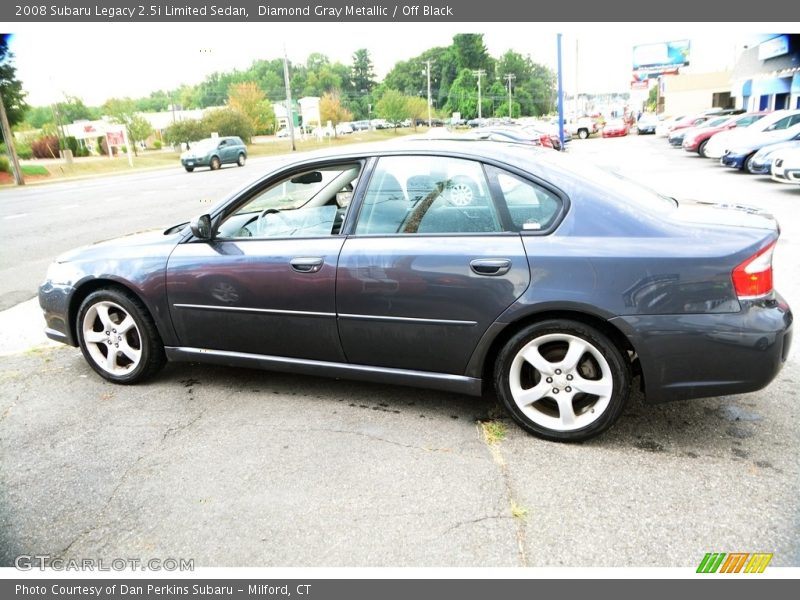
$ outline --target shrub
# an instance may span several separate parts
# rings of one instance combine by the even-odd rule
[[[161,140],[157,140],[159,139],[155,140],[154,139],[153,145],[154,149],[159,150],[162,148],[162,144]]]
[[[253,127],[249,119],[243,114],[237,111],[230,109],[219,109],[208,112],[203,119],[203,123],[210,132],[215,132],[222,136],[239,136],[245,143],[249,143],[253,133]]]
[[[4,155],[0,155],[0,172],[6,172],[10,173],[11,171],[10,161],[9,161],[8,157]]]
[[[65,149],[70,149],[74,157],[79,155],[79,143],[77,139],[73,136],[67,136],[64,141]]]
[[[100,155],[108,156],[108,149],[107,142],[105,136],[101,136],[97,138],[97,148]]]
[[[59,141],[57,136],[45,136],[35,140],[31,145],[32,153],[35,158],[59,158]]]
[[[33,152],[30,143],[26,140],[19,140],[16,145],[16,150],[18,158],[25,160],[33,158]]]

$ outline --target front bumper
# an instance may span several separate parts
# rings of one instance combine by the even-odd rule
[[[727,167],[739,169],[742,169],[746,156],[742,155],[735,155],[728,153],[720,158],[720,164]]]

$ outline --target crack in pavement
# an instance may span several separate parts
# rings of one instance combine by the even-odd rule
[[[193,425],[202,418],[207,409],[203,409],[185,424],[169,427],[164,433],[159,441],[148,451],[142,454],[127,467],[105,502],[98,512],[95,520],[97,523],[93,526],[84,530],[69,543],[57,556],[64,557],[71,549],[75,544],[86,539],[89,535],[98,530],[109,525],[109,522],[105,518],[109,508],[116,498],[119,491],[127,481],[131,474],[139,465],[143,460],[157,453],[166,439],[177,432],[185,430]]]

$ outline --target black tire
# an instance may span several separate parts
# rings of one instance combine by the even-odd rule
[[[185,166],[185,170],[190,173],[194,171],[194,167]]]
[[[753,163],[755,152],[747,157],[743,163],[742,170],[743,171],[750,174],[754,173],[753,167]]]
[[[499,354],[495,363],[494,382],[497,395],[514,421],[527,431],[543,439],[562,442],[580,442],[598,435],[610,427],[620,416],[630,394],[631,374],[629,359],[609,338],[593,327],[580,322],[563,319],[552,319],[530,325],[517,332],[506,344]],[[577,361],[572,368],[561,364],[571,348]],[[521,356],[524,348],[529,358],[537,357],[538,368]],[[526,391],[535,400],[518,403]],[[601,394],[583,393],[581,386],[598,391],[603,390]],[[558,400],[572,408],[564,415]]]
[[[699,145],[697,150],[698,154],[702,157],[707,158],[706,149],[709,140],[707,139],[702,141]]]
[[[114,288],[106,288],[90,293],[82,303],[78,311],[76,326],[78,341],[84,357],[92,368],[103,378],[116,384],[132,384],[141,382],[154,375],[164,366],[166,359],[163,344],[159,334],[147,310],[139,300],[127,292]],[[128,315],[134,324],[125,331],[117,331],[114,325],[125,325]],[[131,359],[125,352],[139,352],[138,360]],[[85,335],[94,333],[99,339],[87,340]],[[114,352],[115,359],[110,361],[108,352]]]
[[[214,156],[215,157],[212,157],[209,164],[211,170],[217,170],[220,168],[221,164],[220,160],[218,157]]]
[[[244,154],[245,153],[239,153],[237,160],[237,164],[240,168],[244,166],[246,162],[246,158]]]
[[[581,139],[586,139],[589,137],[589,133],[587,129],[578,129],[578,137]]]

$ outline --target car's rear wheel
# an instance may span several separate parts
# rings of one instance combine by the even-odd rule
[[[220,164],[220,159],[215,156],[211,158],[210,163],[210,169],[212,170],[216,170],[220,168],[221,162]]]
[[[153,322],[144,306],[134,297],[120,290],[109,288],[92,292],[81,304],[77,318],[78,341],[84,356],[91,367],[104,378],[115,383],[126,384],[137,383],[155,374],[166,362],[163,345]]]
[[[697,150],[698,154],[702,157],[707,158],[706,149],[706,147],[708,143],[708,138],[700,143]]]
[[[238,167],[242,167],[244,166],[246,162],[246,158],[243,152],[238,155],[237,162]]]
[[[553,319],[529,325],[514,335],[500,352],[495,367],[495,386],[498,396],[511,416],[522,428],[539,437],[555,441],[575,442],[586,440],[603,432],[618,419],[628,398],[631,378],[629,363],[624,355],[609,338],[594,328],[580,322],[562,319]]]

